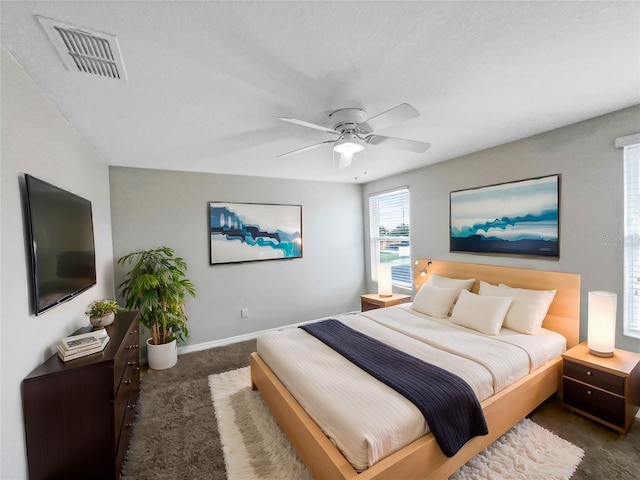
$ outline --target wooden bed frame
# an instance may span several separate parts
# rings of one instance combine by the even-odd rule
[[[446,479],[477,454],[497,439],[560,388],[563,363],[559,357],[481,403],[489,430],[489,435],[472,438],[455,456],[448,458],[442,453],[432,434],[427,434],[360,473],[355,470],[298,403],[258,354],[254,352],[250,357],[252,388],[258,389],[306,466],[316,480],[377,480]],[[480,280],[495,284],[503,283],[513,287],[536,289],[558,289],[543,325],[545,328],[562,333],[567,339],[567,349],[579,343],[580,275],[573,274],[476,264],[419,259],[414,264],[414,283],[416,291],[434,273],[453,278],[476,278],[472,291],[477,292]]]

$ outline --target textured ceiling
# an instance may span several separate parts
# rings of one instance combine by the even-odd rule
[[[360,183],[474,152],[640,103],[640,2],[632,2],[239,2],[93,2],[11,2],[1,1],[2,43],[59,109],[110,165]],[[332,127],[327,114],[339,108],[360,107],[373,116],[404,102],[411,103],[422,115],[380,133],[428,142],[433,146],[424,154],[407,153],[381,146],[371,146],[346,169],[335,168],[330,145],[281,159],[275,155],[333,138],[330,134],[279,121],[276,117],[292,117]],[[129,83],[67,71],[34,15],[39,15],[117,35]]]

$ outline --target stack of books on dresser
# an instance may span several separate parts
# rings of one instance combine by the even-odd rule
[[[98,330],[71,336],[62,339],[58,347],[58,356],[63,361],[67,361],[83,357],[92,354],[102,352],[110,339],[105,329]]]

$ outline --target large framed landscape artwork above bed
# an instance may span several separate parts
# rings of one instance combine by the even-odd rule
[[[560,174],[450,192],[450,252],[494,253],[528,255],[559,258],[559,200]]]

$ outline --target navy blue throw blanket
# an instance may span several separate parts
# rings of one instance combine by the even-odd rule
[[[330,319],[300,327],[327,345],[359,367],[410,400],[421,411],[442,451],[448,457],[454,456],[467,441],[476,436],[489,434],[479,401],[470,386],[460,377],[434,365],[430,364],[357,331],[334,319]]]

